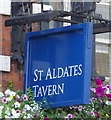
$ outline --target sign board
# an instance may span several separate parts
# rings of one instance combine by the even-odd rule
[[[42,101],[45,97],[47,100],[47,102],[52,103],[51,106],[52,107],[66,106],[80,104],[87,104],[89,103],[90,93],[90,84],[91,72],[92,40],[92,24],[90,23],[86,23],[84,24],[73,25],[71,26],[65,27],[35,32],[28,33],[26,36],[26,45],[25,66],[25,90],[30,87],[34,92],[34,97],[36,101]]]

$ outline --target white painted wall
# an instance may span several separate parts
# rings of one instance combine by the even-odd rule
[[[8,56],[0,55],[0,71],[3,71],[10,72],[10,56]]]
[[[0,14],[10,15],[11,11],[11,0],[0,0]],[[39,4],[34,3],[33,6],[33,13],[40,13],[41,11],[41,5]],[[53,9],[52,6],[48,5],[44,5],[44,10],[52,10]]]
[[[11,0],[0,0],[0,14],[10,15],[11,7],[10,8],[11,4]]]

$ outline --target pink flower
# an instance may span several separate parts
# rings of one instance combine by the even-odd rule
[[[110,86],[108,85],[105,86],[106,88],[110,88]]]
[[[80,111],[82,111],[83,107],[81,106],[79,106],[78,109]]]
[[[106,97],[110,99],[111,99],[111,94],[106,94]]]
[[[44,118],[44,120],[51,120],[48,118]]]
[[[7,98],[2,98],[2,103],[6,103],[9,102],[5,99]]]
[[[111,90],[111,86],[109,85],[107,85],[103,87],[107,90]]]
[[[99,79],[95,79],[95,81],[94,79],[95,83],[98,87],[102,87],[102,83],[104,83]]]
[[[94,113],[96,116],[96,118],[100,118],[100,116],[98,112],[94,112]]]
[[[24,93],[23,100],[25,101],[29,100],[28,99],[27,95],[25,94]]]
[[[17,100],[18,104],[19,103],[23,102],[21,100]]]
[[[90,98],[90,102],[92,102],[98,99],[96,98]]]
[[[16,110],[16,113],[20,113],[20,110]]]
[[[101,87],[97,87],[99,88],[96,88],[96,94],[98,94],[102,96],[104,95],[104,91],[105,89]]]
[[[90,88],[91,91],[95,93],[96,91],[96,89],[94,88]]]
[[[19,99],[21,97],[18,95],[17,94],[16,99]]]
[[[22,109],[24,110],[21,112],[26,113],[26,109]]]
[[[79,107],[75,106],[70,106],[70,109],[77,109]]]
[[[34,118],[38,118],[40,116],[34,115]]]
[[[69,114],[65,117],[66,119],[73,118],[73,115],[72,114]]]
[[[90,115],[95,116],[95,113],[93,112],[90,113],[92,114]]]

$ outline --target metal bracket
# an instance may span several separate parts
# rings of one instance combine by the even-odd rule
[[[47,12],[37,13],[39,14],[34,14],[19,16],[15,16],[10,19],[5,21],[5,25],[6,27],[10,26],[23,25],[29,24],[37,22],[44,22],[54,20],[52,21],[66,22],[75,24],[79,24],[79,22],[67,19],[61,18],[67,16],[72,16],[72,15],[76,17],[79,17],[80,19],[84,18],[96,20],[98,21],[98,23],[94,23],[94,29],[93,33],[96,34],[102,33],[111,32],[111,21],[110,21],[106,19],[104,19],[100,17],[92,16],[85,14],[82,13],[82,14],[77,13],[75,14],[71,12],[61,11],[45,11]]]

